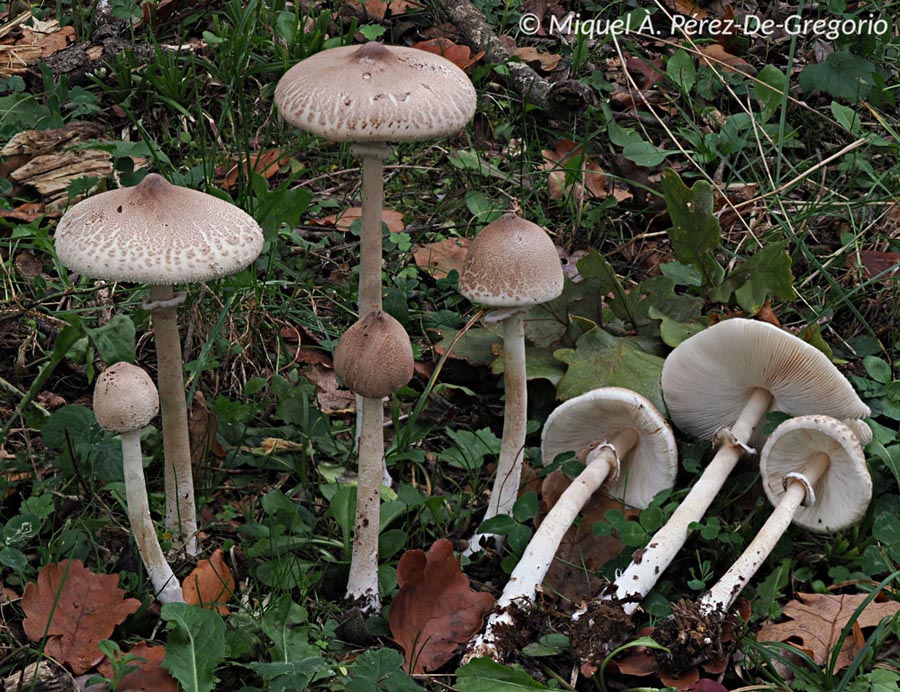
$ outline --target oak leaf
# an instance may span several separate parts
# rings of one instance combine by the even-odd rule
[[[216,610],[223,615],[228,614],[229,610],[225,604],[234,593],[236,585],[230,570],[224,562],[224,552],[220,549],[216,549],[209,559],[200,560],[195,568],[186,578],[183,585],[183,595],[186,603]]]
[[[797,593],[797,599],[789,602],[783,607],[783,613],[789,620],[779,623],[766,622],[757,634],[757,641],[775,641],[787,643],[805,652],[820,665],[825,665],[831,656],[843,629],[850,623],[857,609],[869,594],[850,594],[838,595]],[[874,627],[884,618],[894,616],[900,609],[900,603],[893,601],[879,602],[873,601],[866,606],[852,624],[850,633],[843,641],[834,670],[840,670],[848,666],[866,642],[861,628]]]
[[[471,50],[468,46],[457,44],[445,37],[436,37],[415,43],[412,47],[424,51],[439,55],[454,63],[460,69],[465,70],[478,62],[484,55],[484,51],[479,51],[473,55]]]
[[[459,275],[462,270],[471,240],[466,238],[447,238],[437,242],[425,244],[415,245],[412,252],[413,258],[416,265],[436,279],[445,278],[455,269]]]
[[[85,568],[80,560],[69,560],[61,562],[48,564],[39,571],[37,582],[27,584],[22,597],[22,607],[26,616],[23,622],[24,631],[31,641],[38,642],[46,635],[45,654],[62,663],[68,664],[76,674],[84,674],[104,658],[97,644],[111,636],[116,626],[141,606],[139,599],[125,598],[125,591],[118,588],[119,576],[97,574]]]
[[[146,642],[140,642],[129,650],[128,654],[146,660],[142,663],[136,661],[131,665],[138,665],[138,669],[124,676],[119,683],[117,689],[122,690],[148,692],[177,692],[178,686],[176,679],[162,666],[166,653],[165,647],[151,645]],[[107,678],[113,678],[114,671],[112,663],[107,658],[98,667],[98,671]]]
[[[416,674],[435,670],[452,658],[461,644],[468,641],[481,628],[485,615],[493,608],[494,600],[492,594],[472,591],[468,578],[460,570],[458,559],[454,557],[452,545],[448,539],[440,539],[433,544],[427,555],[421,550],[411,550],[404,553],[398,564],[397,577],[400,589],[390,611],[389,621],[392,637],[403,649],[405,657],[404,670]]]
[[[354,222],[362,217],[362,211],[361,207],[351,207],[340,213],[331,215],[310,221],[316,225],[335,226],[338,230],[345,231],[349,231]],[[402,231],[405,227],[402,213],[395,210],[387,209],[382,209],[382,221],[392,233]]]

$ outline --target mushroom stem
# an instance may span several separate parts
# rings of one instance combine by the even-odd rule
[[[144,475],[139,430],[120,433],[123,459],[123,469],[126,493],[126,502],[130,525],[141,557],[160,603],[183,602],[182,588],[167,561],[158,541],[151,519]]]
[[[482,522],[500,514],[510,514],[517,498],[521,476],[527,424],[527,391],[524,332],[524,310],[518,310],[503,320],[504,391],[505,395],[504,418],[501,446],[494,483],[488,505]],[[464,555],[471,555],[481,550],[482,538],[500,539],[497,535],[476,533],[470,540]]]
[[[392,149],[385,143],[362,143],[353,145],[351,152],[361,159],[362,168],[361,211],[361,237],[358,300],[360,318],[364,317],[368,312],[382,307],[382,217],[383,195],[383,162],[390,157]]]
[[[155,334],[158,368],[158,383],[161,407],[165,466],[164,472],[166,500],[165,526],[174,536],[173,544],[178,548],[182,547],[190,557],[199,553],[193,479],[181,348],[177,323],[177,308],[173,306],[154,309],[152,313],[152,323]],[[150,302],[169,301],[174,297],[172,286],[155,286],[151,288]]]
[[[615,597],[626,602],[623,610],[628,614],[633,613],[687,540],[690,525],[701,519],[738,461],[744,454],[753,431],[763,419],[772,401],[772,395],[765,388],[755,388],[730,431],[724,430],[717,435],[724,442],[682,502],[662,528],[653,536],[637,561],[633,561],[625,571],[615,580]]]
[[[821,452],[813,455],[801,473],[791,474],[786,482],[787,486],[785,493],[759,532],[739,557],[718,581],[701,599],[699,604],[702,611],[707,614],[717,611],[727,611],[746,584],[755,574],[770,554],[786,530],[800,506],[814,500],[810,495],[813,486],[827,470],[831,463],[829,456]]]
[[[347,591],[348,600],[361,601],[360,608],[366,614],[378,613],[381,609],[378,585],[378,541],[380,529],[380,498],[384,449],[382,422],[383,415],[381,398],[362,397],[362,420],[358,459],[358,487],[352,555]]]
[[[639,433],[631,428],[626,428],[611,441],[600,442],[587,453],[585,468],[569,485],[542,521],[512,573],[496,605],[495,612],[489,617],[484,633],[472,641],[464,661],[483,656],[496,658],[495,633],[497,625],[514,625],[513,619],[508,608],[514,601],[522,600],[533,601],[538,587],[543,582],[562,540],[580,512],[595,492],[609,479],[614,482],[620,471],[620,461],[638,443]]]

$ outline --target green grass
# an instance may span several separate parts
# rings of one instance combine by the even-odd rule
[[[664,357],[674,343],[653,309],[688,327],[766,300],[784,325],[827,347],[873,411],[875,440],[867,449],[876,495],[862,524],[835,536],[813,536],[793,527],[743,594],[753,605],[741,662],[724,671],[726,688],[884,690],[898,670],[896,619],[877,626],[851,669],[837,671],[787,656],[783,647],[755,642],[753,631],[797,593],[881,591],[895,600],[894,572],[899,561],[900,390],[894,366],[900,352],[895,277],[864,273],[864,252],[900,252],[896,37],[840,36],[830,48],[856,57],[846,65],[823,61],[812,38],[735,37],[727,49],[754,65],[754,76],[703,63],[698,52],[709,41],[665,35],[653,38],[627,35],[563,44],[553,38],[517,40],[562,55],[572,74],[597,89],[598,103],[579,113],[541,113],[505,87],[501,71],[479,63],[471,72],[480,104],[474,123],[452,140],[399,146],[386,166],[385,205],[404,213],[408,236],[389,237],[384,274],[386,307],[410,332],[418,361],[435,366],[435,377],[420,374],[391,400],[386,460],[398,484],[385,499],[380,578],[386,605],[396,593],[396,564],[405,549],[427,549],[437,538],[465,539],[482,513],[502,420],[502,387],[489,350],[491,332],[469,322],[477,310],[456,292],[456,275],[436,280],[414,266],[410,244],[473,237],[485,223],[509,208],[546,227],[566,252],[597,251],[579,266],[586,281],[570,285],[552,320],[533,312],[530,356],[547,368],[533,373],[527,460],[539,466],[540,425],[556,403],[558,379],[567,369],[552,353],[572,348],[597,325],[608,337]],[[78,84],[40,67],[0,81],[0,138],[83,120],[100,124],[116,175],[72,183],[72,195],[137,183],[136,159],[175,182],[228,198],[258,218],[267,239],[255,267],[205,287],[191,286],[180,314],[190,397],[207,402],[218,445],[195,466],[205,549],[223,547],[239,580],[239,596],[223,626],[224,653],[213,662],[220,689],[293,689],[326,690],[359,690],[373,668],[385,674],[376,689],[404,689],[409,683],[385,640],[361,647],[345,639],[343,598],[353,524],[353,414],[322,408],[308,362],[314,352],[326,357],[355,318],[357,231],[341,232],[313,222],[359,202],[358,163],[347,146],[325,142],[280,124],[271,101],[276,81],[290,65],[324,48],[356,42],[360,31],[390,43],[439,23],[431,7],[377,23],[345,19],[331,6],[308,11],[280,0],[183,4],[153,27],[122,34],[132,45]],[[88,406],[96,371],[124,355],[153,371],[155,356],[140,285],[101,286],[70,275],[53,254],[53,215],[29,223],[0,218],[0,410],[3,420],[0,579],[18,594],[50,562],[76,557],[97,572],[119,573],[122,587],[146,605],[113,635],[123,651],[139,640],[175,641],[218,622],[164,610],[162,626],[127,527],[115,438],[99,429]],[[744,462],[645,605],[644,624],[666,616],[679,598],[696,598],[725,571],[769,515],[753,462]],[[584,157],[564,167],[567,183],[579,180],[586,159],[635,196],[632,200],[551,198],[543,154],[565,138],[582,145]],[[677,485],[629,535],[633,542],[600,570],[609,579],[676,506],[710,454],[706,445],[679,435],[681,471]],[[713,198],[708,255],[684,255],[676,234],[679,194],[697,201],[706,190]],[[533,524],[533,512],[522,511],[510,527],[512,549],[463,566],[477,587],[499,590]],[[4,605],[0,674],[10,674],[40,655],[22,633],[20,603]],[[34,5],[34,15],[72,25],[81,37],[97,26],[93,4],[60,0]],[[286,161],[270,179],[243,171],[232,190],[217,189],[225,171],[251,155],[278,148]],[[533,678],[566,690],[572,665],[563,647],[554,657],[522,656],[519,661]],[[163,508],[160,432],[150,427],[143,438],[153,510]],[[604,680],[579,678],[573,689],[660,687],[657,679],[624,678],[609,670]],[[514,33],[521,3],[479,3],[498,32]],[[0,207],[43,201],[35,191],[0,176]],[[585,2],[581,16],[616,17],[657,7]],[[427,690],[454,686],[455,660],[437,677],[417,680]],[[624,97],[649,84],[646,103],[633,112]],[[834,1],[822,13],[848,17],[859,10]],[[887,2],[877,12],[900,22],[900,5]],[[384,618],[366,623],[377,638],[389,634]],[[124,0],[110,4],[123,17],[137,9]],[[604,382],[588,377],[565,386],[591,388]],[[274,437],[290,445],[267,453],[263,444]],[[845,94],[846,83],[866,83],[866,93]],[[42,270],[36,275],[23,264],[33,256]],[[171,45],[191,40],[193,50],[172,51]],[[180,577],[193,567],[185,561],[173,565]],[[454,334],[469,330],[442,359]],[[286,660],[298,665],[291,671],[271,667]],[[289,622],[289,642],[275,633]]]

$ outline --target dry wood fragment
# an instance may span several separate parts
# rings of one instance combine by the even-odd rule
[[[78,686],[70,675],[63,669],[45,660],[37,663],[32,663],[23,669],[8,676],[3,680],[4,692],[34,691],[39,692],[78,692]]]
[[[505,64],[509,72],[509,85],[525,99],[543,109],[551,111],[578,111],[595,102],[596,98],[592,89],[578,80],[565,80],[555,83],[545,79],[525,62],[509,62],[512,55],[481,14],[468,0],[439,0],[440,10],[457,28],[467,43],[476,51],[484,51],[486,61],[497,64]]]

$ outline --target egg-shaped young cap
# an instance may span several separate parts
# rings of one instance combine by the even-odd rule
[[[474,116],[477,95],[470,80],[455,64],[438,55],[412,48],[370,42],[359,46],[342,46],[321,51],[296,64],[283,75],[276,87],[274,100],[280,116],[291,125],[333,141],[380,142],[416,141],[450,135],[462,129]]]
[[[336,376],[347,388],[366,398],[384,398],[409,382],[414,372],[414,359],[408,334],[396,319],[381,310],[373,310],[352,325],[340,338],[333,355],[333,365]]]
[[[618,478],[607,491],[611,496],[621,499],[630,507],[645,508],[656,494],[673,486],[677,471],[677,448],[673,433],[666,421],[648,399],[626,388],[607,387],[593,390],[563,402],[548,417],[542,433],[542,458],[545,465],[551,463],[559,454],[569,451],[579,453],[605,442],[610,442],[623,431],[631,429],[638,433],[638,440],[632,449],[620,457],[620,472]]]
[[[112,432],[123,433],[139,430],[150,422],[159,411],[159,401],[157,389],[151,377],[141,368],[126,362],[119,362],[105,369],[96,380],[93,397],[93,405],[95,416],[101,427]]]
[[[732,426],[755,388],[763,388],[773,396],[768,411],[779,411],[792,415],[821,414],[843,419],[861,418],[869,415],[869,410],[846,379],[820,350],[772,324],[741,318],[733,318],[718,323],[690,337],[677,346],[666,359],[662,371],[662,389],[667,408],[675,425],[682,430],[702,439],[711,439],[720,428]],[[760,442],[758,434],[753,441]]]
[[[786,488],[787,473],[802,473],[812,456],[822,453],[828,456],[830,462],[827,469],[817,481],[812,484],[815,494],[815,502],[809,506],[801,506],[794,515],[793,522],[815,532],[829,532],[843,529],[861,520],[865,513],[872,496],[872,481],[866,465],[865,455],[857,437],[851,429],[839,420],[827,416],[809,415],[789,419],[777,427],[768,438],[760,454],[760,469],[766,494],[773,505],[777,505]]]
[[[60,219],[55,234],[56,251],[61,262],[70,269],[93,278],[164,285],[204,281],[232,274],[247,266],[258,256],[263,244],[262,230],[252,217],[234,205],[211,195],[171,184],[158,174],[149,174],[136,186],[101,193],[77,203]]]
[[[459,281],[459,291],[472,302],[488,307],[513,307],[540,304],[558,297],[562,292],[564,283],[562,266],[554,243],[541,227],[512,213],[508,213],[484,227],[469,247]]]

